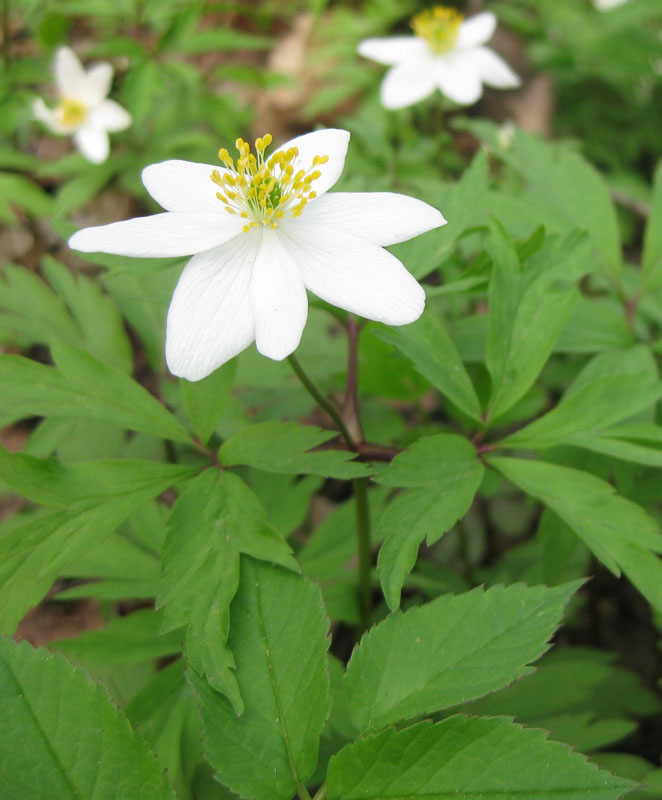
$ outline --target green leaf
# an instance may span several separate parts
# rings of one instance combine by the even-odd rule
[[[472,718],[456,716],[433,725],[427,721],[402,730],[391,728],[348,745],[331,760],[328,777],[328,800],[417,800],[424,797],[430,800],[472,800],[586,800],[615,800],[637,784],[611,775],[565,745],[547,741],[545,731],[523,728],[504,718]]]
[[[310,580],[280,568],[245,558],[242,562],[239,590],[232,605],[229,644],[236,657],[238,684],[246,706],[242,717],[236,716],[229,702],[193,671],[190,676],[199,697],[205,732],[205,744],[208,760],[217,771],[217,778],[240,796],[268,800],[289,800],[314,770],[317,760],[319,736],[330,709],[329,680],[327,666],[328,624],[319,587]]]
[[[528,588],[521,584],[494,587],[486,591],[481,588],[456,596],[444,595],[423,606],[392,614],[366,634],[354,651],[347,668],[346,683],[352,718],[362,731],[373,730],[423,714],[438,711],[494,691],[531,671],[526,665],[541,656],[548,646],[548,640],[558,626],[566,603],[579,584],[573,583],[554,588],[538,587]]]
[[[53,353],[58,369],[45,366],[20,356],[0,355],[0,425],[6,425],[18,420],[35,415],[99,420],[176,441],[189,442],[190,438],[182,425],[144,388],[120,370],[99,360],[89,353],[63,343],[53,344]]]
[[[195,703],[195,696],[184,677],[185,661],[178,659],[156,673],[151,681],[132,698],[125,710],[129,721],[137,729],[157,755],[176,791],[177,797],[183,800],[193,800],[191,791],[194,771],[200,760],[200,742],[202,731]]]
[[[79,502],[87,500],[102,501],[112,496],[124,495],[155,487],[155,494],[159,494],[177,482],[195,474],[197,467],[167,464],[154,461],[125,459],[103,460],[65,465],[54,458],[41,459],[19,452],[11,453],[0,445],[0,478],[16,492],[33,501],[47,506],[66,509]]]
[[[526,134],[518,130],[513,138],[512,145],[498,154],[519,172],[528,184],[524,198],[529,206],[535,206],[538,218],[544,219],[556,230],[566,230],[570,227],[587,231],[597,256],[597,266],[606,274],[617,280],[621,270],[621,255],[619,225],[607,183],[597,170],[580,155],[570,150],[566,146],[550,144],[536,136]]]
[[[581,274],[587,251],[585,235],[573,234],[562,240],[552,237],[546,240],[543,246],[526,260],[524,269],[520,270],[517,252],[501,225],[493,225],[490,246],[494,267],[490,284],[490,310],[486,357],[486,364],[492,380],[492,390],[488,406],[488,415],[494,419],[506,412],[530,389],[552,351],[555,342],[580,297],[574,282]]]
[[[662,162],[659,162],[654,176],[652,209],[646,225],[643,250],[641,282],[643,288],[650,289],[652,285],[659,285],[662,272]]]
[[[48,342],[54,336],[74,343],[81,335],[65,304],[40,277],[25,268],[8,265],[3,268],[0,284],[0,307],[7,310],[3,315],[3,324],[13,327],[15,331],[30,342]]]
[[[302,473],[347,479],[369,475],[370,471],[367,465],[352,460],[355,454],[345,450],[322,450],[307,452],[339,435],[334,431],[323,430],[314,426],[306,426],[293,422],[278,422],[274,421],[255,424],[245,428],[227,439],[218,452],[220,462],[227,466],[245,465],[272,472],[287,474]]]
[[[516,485],[545,504],[567,523],[600,560],[617,576],[623,571],[657,610],[662,610],[662,561],[654,554],[662,552],[662,535],[658,523],[636,504],[618,495],[610,484],[586,472],[558,465],[522,459],[487,456],[488,463]]]
[[[228,696],[238,714],[242,712],[243,705],[234,671],[234,658],[226,643],[230,629],[230,605],[237,591],[241,553],[248,554],[258,559],[269,560],[298,571],[298,565],[284,539],[266,521],[265,514],[256,497],[241,479],[231,473],[210,469],[198,476],[176,502],[172,510],[163,549],[163,577],[157,599],[157,607],[165,606],[163,631],[167,632],[188,625],[186,648],[191,664],[200,675],[205,676],[214,688]]]
[[[606,352],[597,356],[585,367],[554,409],[504,440],[504,446],[534,448],[546,448],[561,444],[582,444],[587,437],[591,438],[610,426],[653,406],[662,395],[662,383],[657,378],[657,368],[649,350],[642,344],[626,350]]]
[[[0,699],[5,723],[13,735],[4,737],[0,765],[0,783],[3,795],[8,798],[29,797],[33,800],[81,800],[174,800],[174,796],[153,754],[141,738],[134,732],[123,713],[112,703],[104,688],[60,656],[49,654],[43,649],[34,650],[25,642],[18,645],[7,639],[0,639]]]
[[[70,511],[58,511],[44,515],[0,533],[0,632],[13,634],[19,621],[30,608],[42,599],[58,575],[63,573],[67,565],[98,544],[135,511],[160,492],[159,487],[155,487],[124,496],[117,496],[106,502],[86,501],[79,503]]]
[[[52,258],[46,256],[43,261],[43,269],[58,296],[65,300],[80,330],[86,346],[93,354],[125,372],[130,373],[133,367],[133,353],[131,343],[125,330],[122,317],[116,305],[110,296],[104,293],[98,283],[80,274],[75,275],[64,265]],[[80,335],[77,341],[65,340],[70,344],[80,344]]]
[[[659,713],[662,704],[656,695],[641,684],[637,675],[613,663],[617,656],[606,651],[580,647],[566,647],[553,649],[540,660],[536,670],[521,680],[495,693],[463,706],[461,711],[474,715],[516,715],[521,721],[536,724],[540,719],[561,713],[579,714],[587,712],[602,719],[618,717],[641,717]]]
[[[397,347],[412,362],[415,369],[437,389],[470,417],[477,421],[481,419],[481,407],[474,388],[455,346],[448,333],[441,317],[428,310],[413,324],[395,328],[375,328],[374,333],[382,340]]]
[[[476,449],[468,440],[460,436],[442,434],[421,438],[406,451],[398,455],[375,479],[378,483],[389,486],[408,487],[407,491],[398,494],[386,507],[376,527],[386,538],[379,552],[378,568],[385,597],[391,611],[399,607],[401,590],[407,576],[415,564],[420,544],[426,537],[428,546],[433,544],[466,513],[482,480],[484,467],[477,459]]]
[[[162,621],[159,614],[150,609],[140,609],[126,616],[118,616],[113,618],[104,629],[86,631],[74,637],[55,640],[48,645],[59,650],[73,660],[96,662],[107,664],[129,664],[166,657],[181,652],[181,631],[159,637],[159,629]]]
[[[180,379],[180,386],[185,405],[193,430],[200,440],[202,444],[206,444],[214,431],[229,402],[236,373],[237,361],[234,359],[198,382],[191,382],[184,379]]]
[[[38,185],[22,175],[16,173],[2,172],[0,176],[0,196],[8,200],[13,205],[27,212],[32,216],[38,218],[48,218],[52,215],[53,203],[53,198]]]

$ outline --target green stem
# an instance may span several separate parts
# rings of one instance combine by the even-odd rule
[[[367,493],[367,478],[355,478],[353,482],[356,511],[358,546],[358,590],[362,627],[365,631],[369,627],[372,601],[371,577],[371,566],[372,558],[370,512]]]
[[[290,365],[304,387],[320,406],[332,419],[350,449],[354,450],[356,445],[348,431],[338,411],[322,394],[304,370],[295,355],[291,354],[288,358]]]
[[[313,800],[325,800],[326,796],[326,784],[322,784],[316,793],[313,798]]]

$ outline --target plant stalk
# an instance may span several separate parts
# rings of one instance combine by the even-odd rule
[[[356,506],[357,535],[358,539],[358,590],[362,629],[366,631],[369,626],[372,603],[371,570],[372,556],[371,535],[370,512],[367,493],[367,478],[355,478],[353,482],[354,494]]]
[[[292,368],[304,387],[323,410],[326,412],[336,425],[347,445],[351,450],[355,450],[355,443],[345,425],[338,410],[324,396],[309,377],[293,353],[287,358]]]

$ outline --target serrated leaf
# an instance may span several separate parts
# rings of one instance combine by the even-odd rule
[[[241,717],[236,716],[228,700],[192,671],[189,676],[199,696],[205,732],[205,744],[208,760],[217,771],[218,779],[241,797],[259,800],[289,800],[312,773],[317,761],[319,735],[329,713],[330,701],[327,664],[328,624],[319,587],[310,580],[281,568],[244,558],[242,562],[239,590],[232,606],[229,645],[235,655],[239,688],[245,703],[245,711]]]
[[[376,477],[376,482],[390,486],[410,487],[397,495],[386,507],[377,525],[377,530],[386,537],[378,555],[378,569],[384,594],[390,609],[395,610],[400,605],[400,593],[405,580],[415,563],[420,544],[426,538],[429,545],[433,544],[466,513],[482,480],[485,467],[478,461],[475,447],[466,439],[460,436],[440,434],[419,439],[406,451],[396,456],[391,465]]]
[[[268,471],[287,474],[304,473],[346,479],[370,475],[368,465],[350,460],[356,455],[350,451],[329,449],[307,452],[339,435],[335,432],[323,430],[314,426],[306,426],[293,422],[264,422],[247,427],[227,439],[220,449],[218,454],[220,462],[226,466],[245,465]]]
[[[434,387],[474,420],[481,420],[481,407],[474,388],[455,346],[448,333],[441,317],[428,310],[413,324],[395,328],[375,328],[374,333],[382,340],[397,347],[412,363],[415,369],[431,383]]]
[[[125,709],[128,719],[146,740],[157,756],[181,800],[192,800],[192,785],[193,775],[200,760],[200,742],[202,731],[193,693],[184,676],[185,664],[184,659],[178,659],[156,673],[151,681],[132,698]]]
[[[641,280],[643,288],[648,289],[655,285],[659,285],[662,271],[662,161],[656,167],[653,186],[653,195],[651,213],[647,221],[644,240],[642,259],[642,271]]]
[[[489,295],[490,312],[486,354],[486,364],[492,380],[492,390],[488,406],[488,415],[494,419],[505,413],[530,389],[552,351],[556,340],[580,297],[574,281],[583,273],[581,266],[587,259],[586,237],[579,234],[571,234],[561,241],[552,236],[526,261],[524,270],[520,268],[517,250],[501,226],[493,224],[489,247],[494,264]]]
[[[205,676],[215,689],[226,694],[239,714],[244,708],[234,672],[234,660],[231,650],[226,643],[230,629],[230,606],[238,587],[241,553],[248,554],[258,559],[269,560],[293,570],[298,570],[298,565],[285,541],[276,530],[267,524],[265,514],[256,497],[241,479],[231,473],[211,469],[202,473],[184,492],[172,508],[163,549],[163,577],[157,598],[157,607],[165,606],[163,631],[170,631],[188,625],[186,648],[191,664],[201,676]]]
[[[5,724],[13,735],[5,737],[0,752],[0,785],[6,798],[29,797],[33,800],[49,800],[56,797],[60,800],[126,800],[174,800],[174,796],[153,754],[141,738],[134,732],[123,713],[114,705],[103,688],[60,656],[50,654],[42,649],[34,650],[26,642],[19,645],[5,638],[0,640],[0,696]]]
[[[347,668],[346,685],[353,719],[361,731],[373,730],[423,714],[438,711],[497,690],[532,670],[526,665],[541,656],[548,646],[548,641],[560,622],[565,605],[579,584],[574,583],[552,588],[540,587],[528,588],[521,584],[494,587],[486,591],[481,588],[459,595],[444,595],[423,606],[392,614],[369,631],[354,650]]]
[[[98,283],[80,274],[75,275],[64,265],[52,258],[46,256],[43,261],[43,270],[60,298],[65,300],[80,330],[87,348],[95,355],[129,374],[133,367],[133,351],[119,310],[110,296],[104,293]],[[72,340],[70,344],[79,344],[80,336],[77,342]]]
[[[513,458],[487,456],[488,463],[516,485],[545,504],[564,520],[604,564],[617,576],[623,571],[656,609],[662,610],[662,561],[654,554],[662,552],[662,535],[658,523],[638,505],[618,495],[610,484],[586,472],[553,464]]]
[[[202,443],[206,444],[214,431],[229,401],[237,369],[237,360],[233,359],[203,379],[195,382],[191,382],[184,379],[180,380],[181,391],[192,428]]]
[[[73,637],[53,640],[48,645],[60,651],[73,660],[96,662],[107,664],[129,664],[156,659],[176,654],[181,651],[182,637],[181,632],[172,632],[166,635],[159,635],[159,629],[162,623],[161,616],[152,609],[139,609],[128,615],[115,617],[101,630],[90,630]]]
[[[607,183],[597,170],[579,154],[570,150],[564,145],[551,145],[538,137],[517,130],[513,138],[511,147],[501,150],[499,155],[519,172],[529,185],[524,198],[529,206],[535,206],[538,218],[543,218],[556,229],[566,230],[570,227],[587,230],[597,257],[597,265],[604,273],[617,279],[621,270],[621,255],[619,226]]]
[[[586,437],[597,436],[601,431],[654,405],[662,395],[662,383],[657,378],[656,366],[648,348],[639,345],[627,350],[602,353],[589,362],[566,392],[557,406],[542,417],[529,424],[504,440],[505,446],[533,448],[546,448],[561,444],[577,444],[581,446]]]
[[[79,503],[70,511],[56,511],[11,528],[0,536],[0,632],[13,634],[19,621],[30,608],[42,599],[57,576],[66,569],[66,565],[99,543],[112,532],[129,516],[160,492],[157,487],[123,496],[117,496],[106,502],[86,501]]]
[[[186,442],[191,441],[184,427],[152,396],[141,386],[120,370],[99,360],[89,353],[62,343],[53,345],[53,354],[59,369],[48,367],[20,356],[0,355],[0,426],[31,416],[48,416],[99,420],[165,438]]]
[[[75,503],[87,500],[101,501],[112,496],[124,495],[158,486],[157,495],[179,481],[195,474],[198,468],[190,466],[167,464],[154,461],[125,459],[92,461],[66,465],[53,458],[42,459],[19,452],[11,453],[0,445],[0,479],[16,492],[37,503],[57,508],[69,508]]]
[[[522,728],[506,718],[473,718],[456,716],[435,724],[423,722],[403,730],[391,728],[348,745],[331,760],[328,777],[328,798],[333,800],[416,800],[423,797],[433,800],[461,799],[492,800],[561,800],[615,800],[637,785],[600,769],[579,753],[572,752],[568,746],[546,740],[546,731]],[[516,768],[512,759],[517,754]]]

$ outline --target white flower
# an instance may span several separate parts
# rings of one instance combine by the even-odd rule
[[[55,55],[54,72],[60,101],[56,109],[49,109],[41,98],[35,99],[32,113],[54,133],[60,135],[72,135],[76,146],[86,159],[94,163],[103,163],[109,154],[109,142],[108,133],[124,130],[130,126],[131,118],[128,112],[113,100],[106,99],[112,82],[113,68],[108,62],[100,62],[92,65],[86,72],[72,50],[67,47],[59,47]]]
[[[456,103],[466,105],[475,103],[482,95],[483,85],[505,89],[519,87],[520,79],[499,55],[484,45],[492,36],[496,27],[496,17],[490,12],[481,13],[466,20],[454,9],[438,6],[415,15],[411,23],[416,35],[366,39],[359,44],[358,51],[362,56],[392,67],[387,73],[381,85],[381,103],[388,109],[402,108],[418,102],[438,89]]]
[[[595,8],[601,11],[607,11],[620,6],[624,5],[629,0],[593,0],[593,4]]]
[[[270,156],[264,154],[272,136],[256,139],[254,156],[246,142],[237,139],[239,155],[236,164],[224,148],[218,154],[225,167],[174,160],[148,166],[142,173],[143,184],[166,213],[81,230],[69,239],[70,247],[86,252],[103,252],[140,257],[173,257],[193,254],[178,282],[167,314],[166,359],[172,373],[190,380],[200,380],[255,341],[259,353],[279,361],[295,351],[307,320],[307,289],[329,303],[359,315],[391,325],[409,324],[421,315],[426,300],[423,289],[397,258],[383,248],[445,224],[444,217],[427,203],[396,193],[327,193],[342,173],[350,133],[330,128],[296,137]]]

